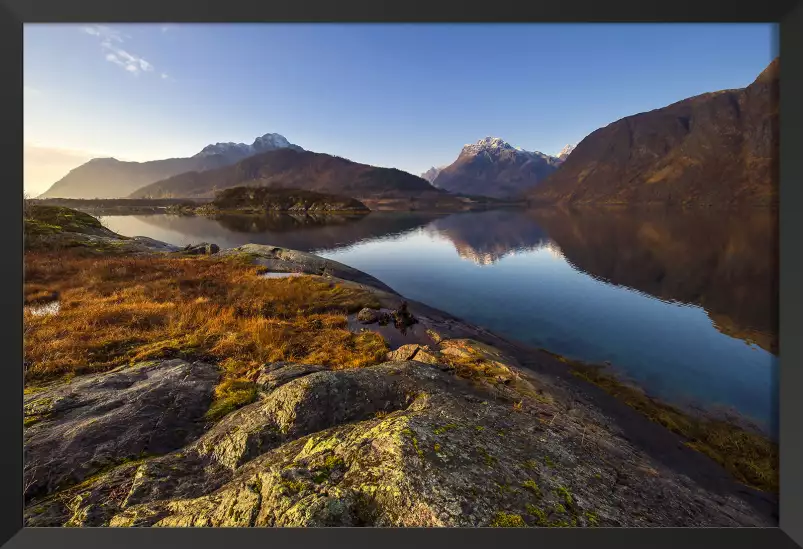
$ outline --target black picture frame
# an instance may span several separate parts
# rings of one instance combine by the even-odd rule
[[[775,0],[741,4],[719,0],[655,3],[637,0],[505,3],[443,1],[383,3],[369,0],[330,1],[320,0],[268,3],[255,0],[140,0],[130,3],[101,0],[0,0],[0,91],[0,147],[4,177],[0,184],[3,264],[0,308],[5,371],[0,385],[4,450],[0,470],[0,503],[0,542],[10,547],[150,548],[188,546],[196,547],[295,546],[480,546],[531,543],[551,547],[710,547],[714,546],[784,548],[803,547],[803,428],[803,401],[797,394],[803,383],[801,332],[803,293],[798,281],[803,279],[798,238],[802,231],[803,155],[803,2],[792,0]],[[22,183],[23,119],[22,24],[39,22],[574,22],[779,22],[776,46],[783,55],[781,66],[781,114],[779,231],[780,245],[779,363],[780,465],[780,523],[778,528],[695,529],[625,528],[587,529],[101,529],[22,528],[22,369],[17,366],[22,360]]]

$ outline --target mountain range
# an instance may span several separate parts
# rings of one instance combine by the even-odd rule
[[[457,194],[489,196],[495,198],[512,198],[536,186],[559,167],[562,162],[557,158],[538,152],[531,152],[514,147],[499,137],[487,137],[473,144],[465,145],[456,160],[450,165],[439,170],[432,183],[436,187]]]
[[[131,194],[130,198],[164,198],[185,197],[189,198],[212,197],[217,191],[244,185],[290,188],[339,194],[355,198],[403,198],[445,194],[435,188],[422,178],[393,168],[381,168],[358,163],[340,157],[286,147],[245,158],[234,164],[212,170],[183,173],[146,186]]]
[[[38,198],[77,198],[81,199],[104,198],[122,198],[147,185],[186,172],[201,172],[229,165],[253,155],[281,148],[301,150],[301,148],[288,142],[284,136],[272,132],[255,139],[252,144],[236,143],[218,143],[208,145],[195,155],[187,158],[175,158],[142,162],[121,161],[114,158],[96,158],[72,170],[64,177],[55,183]]]
[[[327,154],[306,151],[278,134],[267,134],[250,143],[218,143],[207,146],[192,157],[140,162],[124,162],[111,158],[94,159],[71,171],[40,197],[45,198],[175,198],[212,197],[217,190],[243,185],[264,185],[342,194],[360,199],[402,199],[428,197],[454,202],[466,196],[527,200],[535,204],[644,204],[714,206],[773,205],[777,199],[778,96],[779,62],[777,58],[746,88],[713,92],[686,99],[663,108],[623,118],[591,133],[577,145],[568,145],[555,156],[520,149],[497,137],[487,137],[464,147],[451,165],[431,168],[419,177],[396,169],[374,167]]]
[[[574,204],[646,204],[711,206],[772,205],[777,199],[776,181],[778,172],[779,62],[777,58],[746,88],[706,93],[651,111],[627,117],[595,131],[582,140],[560,168],[543,183],[528,193],[530,199],[541,202]]]

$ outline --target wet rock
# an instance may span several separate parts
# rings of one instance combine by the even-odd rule
[[[195,245],[188,245],[180,251],[184,254],[191,255],[211,255],[215,254],[219,252],[219,246],[213,243],[203,243]]]
[[[204,428],[202,419],[211,402],[213,389],[218,379],[217,367],[208,364],[172,360],[145,363],[97,375],[90,375],[25,398],[24,410],[27,424],[24,435],[26,499],[77,483],[98,472],[127,460],[135,459],[144,455],[166,453],[181,447],[200,435]]]
[[[376,310],[368,308],[362,308],[357,315],[357,321],[363,324],[371,324],[379,322],[380,312]]]
[[[392,317],[396,328],[405,333],[406,329],[418,322],[409,311],[407,302],[403,301],[399,308],[392,313]]]

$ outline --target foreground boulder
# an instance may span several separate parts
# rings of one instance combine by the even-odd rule
[[[24,435],[25,455],[24,479],[26,499],[56,491],[126,461],[153,454],[162,454],[180,448],[199,435],[203,428],[202,418],[211,403],[213,389],[219,377],[217,367],[207,364],[171,360],[147,363],[102,374],[85,376],[75,381],[26,397],[24,409],[26,427]]]
[[[707,492],[686,477],[665,468],[634,448],[627,440],[571,414],[551,401],[525,398],[505,386],[495,394],[436,366],[403,360],[360,369],[334,371],[287,363],[268,365],[260,376],[258,400],[232,413],[180,449],[133,464],[124,464],[81,485],[29,504],[25,514],[26,525],[145,526],[707,526],[770,525],[738,498]],[[128,432],[144,425],[148,408],[130,407]],[[173,368],[199,368],[192,377],[206,379],[204,367],[173,361]],[[76,461],[71,452],[51,452],[55,460]],[[42,424],[39,436],[65,432]],[[162,450],[178,441],[163,441]]]

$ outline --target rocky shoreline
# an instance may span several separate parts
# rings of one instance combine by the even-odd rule
[[[183,249],[149,239],[122,237],[100,227],[71,231],[36,227],[25,234],[47,250],[81,247],[97,252],[156,258],[202,254],[200,261],[245,261],[264,274],[285,273],[371,294],[375,304],[348,315],[348,330],[382,335],[388,348],[385,358],[362,368],[289,361],[266,362],[254,373],[250,398],[213,421],[208,414],[226,366],[200,356],[146,360],[30,387],[25,393],[25,526],[777,526],[777,496],[742,485],[716,462],[689,446],[688,441],[578,375],[559,357],[515,343],[428,306],[404,298],[377,279],[348,266],[307,253],[272,246],[250,245],[219,251],[211,244]],[[294,283],[265,280],[265,284]]]

